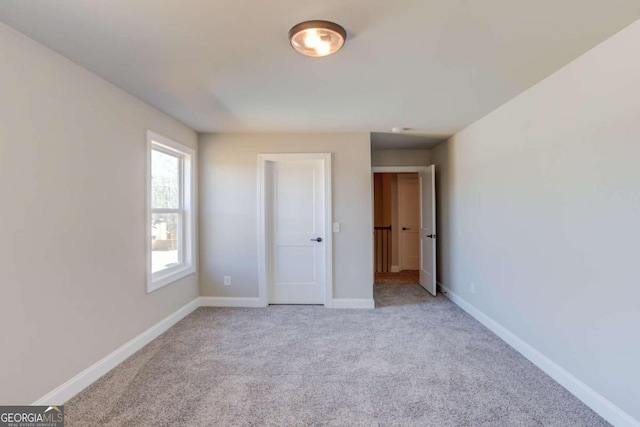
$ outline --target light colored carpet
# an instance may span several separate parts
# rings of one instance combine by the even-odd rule
[[[433,298],[417,285],[377,285],[375,289],[377,308],[373,310],[337,310],[314,306],[272,306],[264,309],[238,308],[200,308],[67,403],[65,409],[67,426],[264,426],[601,426],[608,424],[551,379],[443,296]]]

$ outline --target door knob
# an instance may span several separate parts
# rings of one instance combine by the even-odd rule
[[[436,237],[436,234],[428,234],[430,235],[426,235],[426,237],[431,238],[432,238],[432,239]]]
[[[312,241],[321,242],[324,240],[320,237],[313,239],[309,239]]]
[[[410,228],[404,227],[402,227],[402,229],[403,231],[410,230]]]

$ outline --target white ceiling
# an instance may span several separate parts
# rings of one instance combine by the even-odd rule
[[[640,2],[636,0],[393,0],[55,0],[39,1],[1,0],[0,20],[200,131],[386,131],[395,126],[408,127],[428,135],[445,136],[462,129],[640,17]],[[328,19],[343,25],[348,31],[347,45],[335,55],[325,58],[308,58],[296,53],[288,44],[287,33],[292,25],[307,19]]]

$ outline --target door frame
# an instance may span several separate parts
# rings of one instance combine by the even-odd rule
[[[269,306],[269,280],[267,270],[268,265],[272,262],[272,255],[270,249],[270,242],[267,237],[268,217],[266,213],[267,201],[270,190],[267,186],[267,163],[276,161],[299,160],[322,160],[324,173],[325,228],[324,232],[325,238],[325,307],[329,308],[333,307],[333,247],[332,224],[332,181],[331,176],[332,168],[331,163],[332,157],[331,153],[260,153],[258,157],[258,251],[259,294],[258,296],[261,306]]]
[[[431,165],[426,166],[372,166],[371,170],[372,172],[371,176],[372,190],[372,204],[371,202],[372,210],[372,219],[375,215],[375,203],[373,200],[374,194],[373,190],[374,180],[374,174],[379,173],[426,173]],[[371,249],[372,257],[376,256],[375,255],[375,246],[372,238],[371,245]],[[420,203],[420,216],[422,219],[422,203]],[[436,266],[434,262],[434,274],[436,274]],[[421,252],[422,250],[422,244],[421,246]],[[375,284],[375,278],[374,281]]]

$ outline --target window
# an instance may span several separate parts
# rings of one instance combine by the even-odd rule
[[[148,271],[147,292],[151,292],[195,272],[195,249],[194,226],[195,222],[194,189],[195,180],[194,173],[195,150],[149,131],[147,135],[148,155],[148,216],[148,260],[147,267]]]

